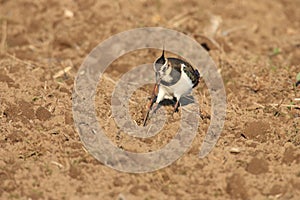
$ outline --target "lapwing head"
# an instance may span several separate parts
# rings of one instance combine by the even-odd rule
[[[165,58],[164,53],[164,49],[161,56],[162,57],[160,57],[155,61],[153,65],[155,73],[156,73],[156,82],[158,83],[163,77],[167,75],[168,69],[170,66],[168,64],[168,60],[169,59]]]

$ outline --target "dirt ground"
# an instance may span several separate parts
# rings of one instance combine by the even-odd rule
[[[63,0],[38,1],[22,0],[16,1],[0,0],[0,147],[0,199],[137,199],[300,199],[300,102],[295,98],[300,98],[300,87],[295,87],[296,76],[300,69],[300,1],[289,0],[257,1],[236,0],[228,1],[214,1],[180,0],[172,1],[153,0],[129,1]],[[210,154],[202,160],[197,158],[200,147],[210,122],[210,111],[211,107],[209,93],[203,80],[193,92],[198,99],[203,117],[200,121],[198,132],[189,151],[170,166],[154,172],[143,174],[133,174],[123,173],[107,167],[98,161],[85,150],[74,127],[72,116],[72,94],[74,79],[79,68],[85,57],[98,44],[112,35],[129,29],[149,26],[161,26],[182,32],[194,38],[200,43],[205,43],[210,49],[209,53],[220,70],[225,84],[227,96],[227,116],[223,132],[216,146]],[[96,106],[99,122],[115,144],[130,151],[145,152],[156,150],[167,144],[176,132],[180,112],[166,124],[167,129],[151,139],[137,139],[116,131],[116,126],[109,110],[110,97],[114,84],[122,74],[138,64],[153,62],[160,54],[160,50],[141,50],[123,56],[113,63],[97,91]],[[147,96],[152,91],[149,85],[135,92],[130,103],[130,110],[134,119],[140,124],[144,115]],[[201,34],[213,38],[217,44],[211,43]],[[212,31],[213,25],[217,24],[217,31]],[[166,110],[171,112],[171,107],[167,105]]]

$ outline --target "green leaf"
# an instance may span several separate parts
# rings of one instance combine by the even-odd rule
[[[299,72],[296,77],[296,80],[297,82],[300,81],[300,72]]]
[[[279,55],[277,54],[281,53],[281,49],[277,47],[273,49],[273,55]]]

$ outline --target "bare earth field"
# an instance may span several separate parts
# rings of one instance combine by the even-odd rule
[[[0,199],[121,199],[125,200],[158,199],[300,199],[300,100],[300,87],[295,87],[296,76],[300,69],[300,1],[291,0],[255,1],[238,0],[226,1],[187,1],[179,0],[173,1],[151,0],[129,1],[63,0],[38,1],[22,0],[14,1],[0,0]],[[223,78],[227,96],[227,113],[225,125],[219,141],[211,153],[203,159],[197,159],[200,147],[210,122],[210,112],[211,106],[209,92],[203,80],[193,91],[199,103],[202,116],[199,123],[198,133],[187,153],[167,168],[144,174],[132,174],[119,172],[102,164],[86,151],[73,124],[72,105],[72,95],[74,79],[81,64],[90,51],[98,44],[114,34],[134,28],[159,26],[176,30],[184,33],[210,48],[209,53],[218,67]],[[147,139],[132,138],[125,133],[119,132],[111,116],[110,99],[116,81],[127,71],[138,65],[153,62],[160,54],[160,50],[138,50],[121,57],[111,65],[97,89],[96,108],[99,122],[109,138],[120,148],[136,152],[145,152],[157,150],[167,144],[177,131],[181,112],[171,117],[172,106],[165,106],[169,119],[163,131],[154,137]],[[132,117],[138,124],[142,123],[148,96],[150,96],[152,85],[147,85],[134,93],[130,103],[130,110]],[[207,39],[212,38],[215,44]]]

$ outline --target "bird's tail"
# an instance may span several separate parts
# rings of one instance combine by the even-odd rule
[[[199,82],[200,76],[200,74],[198,70],[196,69],[194,70],[196,77],[197,77],[195,82],[193,86],[193,88],[197,86]]]
[[[200,78],[200,74],[198,70],[196,68],[195,73],[198,79]]]

